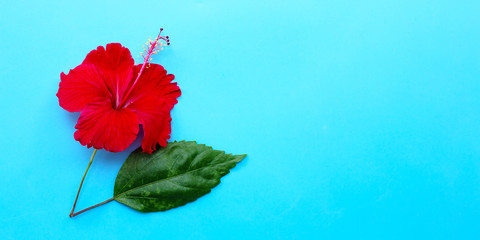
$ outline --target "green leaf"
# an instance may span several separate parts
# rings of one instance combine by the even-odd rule
[[[210,147],[194,142],[181,141],[177,142],[168,143],[167,147],[158,150],[151,154],[143,153],[138,149],[131,153],[119,171],[115,182],[114,191],[114,196],[115,200],[141,212],[146,212],[163,211],[184,205],[210,192],[213,187],[217,186],[220,182],[220,178],[229,173],[230,170],[247,155],[238,155],[226,154],[222,151],[214,150]]]

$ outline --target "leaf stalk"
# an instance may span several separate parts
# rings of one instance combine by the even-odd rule
[[[85,178],[90,167],[96,154],[97,150],[98,149],[94,149],[92,156],[91,155],[90,161],[84,174],[79,187],[74,203],[71,211],[69,215],[71,217],[75,216],[76,215],[80,213],[74,214],[74,212],[77,202],[82,186]]]
[[[114,197],[113,197],[109,199],[97,204],[87,208],[75,213],[71,214],[70,217],[73,217],[78,215],[82,213],[97,207],[112,201],[114,200]]]

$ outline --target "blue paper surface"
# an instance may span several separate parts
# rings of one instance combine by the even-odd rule
[[[3,1],[0,8],[0,134],[0,239],[480,239],[480,44],[480,1],[437,1],[415,0],[393,1],[322,1],[318,0],[254,1],[195,0],[197,1]],[[154,57],[153,62],[164,65],[168,72],[174,74],[183,94],[172,112],[172,140],[194,140],[231,153],[248,155],[211,193],[185,206],[165,212],[146,214],[139,213],[117,202],[112,202],[71,219],[68,215],[80,181],[93,150],[80,145],[72,136],[78,115],[60,109],[56,95],[60,74],[80,64],[89,51],[110,42],[120,42],[131,50],[136,59],[148,37],[155,37],[162,26],[173,44]],[[127,155],[140,144],[138,140],[123,153],[98,152],[84,185],[77,208],[82,209],[112,197],[115,176]]]

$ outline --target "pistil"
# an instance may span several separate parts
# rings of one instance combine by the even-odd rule
[[[157,37],[153,40],[149,39],[148,40],[145,44],[148,48],[147,47],[146,49],[144,45],[144,54],[142,51],[141,55],[143,59],[144,60],[141,68],[134,82],[127,92],[124,96],[121,102],[116,106],[121,107],[122,107],[127,99],[132,90],[133,90],[145,68],[148,68],[147,64],[152,60],[151,55],[156,54],[161,50],[163,50],[163,47],[166,43],[166,45],[170,45],[170,41],[168,36],[161,36],[161,34],[163,30],[163,28],[161,28],[159,33]],[[162,39],[165,43],[161,42]]]

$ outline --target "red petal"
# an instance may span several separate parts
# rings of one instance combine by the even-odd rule
[[[153,152],[156,148],[157,143],[164,147],[167,145],[167,141],[170,137],[171,128],[170,121],[171,123],[170,111],[177,102],[177,99],[181,94],[180,90],[176,83],[170,83],[174,79],[174,75],[167,75],[163,67],[157,64],[150,64],[149,68],[145,68],[139,80],[132,91],[125,105],[134,111],[143,127],[145,133],[142,142],[142,147],[143,151],[149,153]],[[136,75],[142,66],[137,65],[134,69]]]
[[[57,94],[61,106],[68,111],[73,112],[80,111],[90,102],[104,101],[108,96],[116,107],[119,104],[123,96],[128,89],[133,77],[133,68],[134,62],[129,50],[118,43],[109,43],[106,47],[100,46],[95,50],[91,51],[87,56],[81,65],[70,71],[68,75],[61,74],[60,88]]]
[[[88,65],[82,64],[73,69],[66,75],[61,72],[61,81],[59,85],[59,89],[57,95],[61,107],[70,112],[77,112],[82,110],[87,104],[91,102],[104,100],[108,94],[108,91],[102,78],[97,68],[93,65]]]
[[[82,64],[94,64],[102,70],[115,71],[122,69],[126,69],[134,65],[134,61],[128,48],[123,47],[120,43],[110,43],[106,45],[106,49],[102,46],[97,47],[97,49],[92,51],[88,54]]]
[[[162,102],[162,104],[166,104],[170,111],[174,106],[178,102],[177,99],[181,94],[180,88],[177,85],[177,83],[172,83],[175,77],[173,74],[167,74],[167,71],[161,65],[157,64],[150,64],[149,68],[145,68],[141,76],[128,98],[126,102],[127,107],[131,103],[136,101],[147,95],[159,98]],[[141,68],[141,64],[134,66],[134,75],[137,75]]]
[[[113,152],[119,152],[125,150],[135,139],[138,133],[139,127],[138,119],[133,111],[125,108],[117,110],[113,109],[111,102],[108,99],[107,101],[88,104],[82,112],[75,127],[77,130],[74,135],[75,139],[83,145],[87,145],[88,148],[93,147],[97,149],[103,149]]]
[[[166,108],[161,109],[162,104],[156,106],[151,103],[159,100],[149,97],[145,97],[140,100],[132,104],[129,108],[134,111],[139,121],[143,125],[144,135],[141,145],[144,152],[148,153],[152,153],[156,148],[157,143],[164,148],[167,144],[167,140],[170,138],[171,128],[171,124],[170,110]]]
[[[133,73],[132,69],[134,65],[134,61],[128,48],[123,47],[120,43],[110,43],[106,45],[106,49],[102,46],[97,47],[97,49],[90,52],[86,57],[82,64],[94,64],[103,74],[106,85],[112,94],[115,106],[117,106],[132,83]]]

